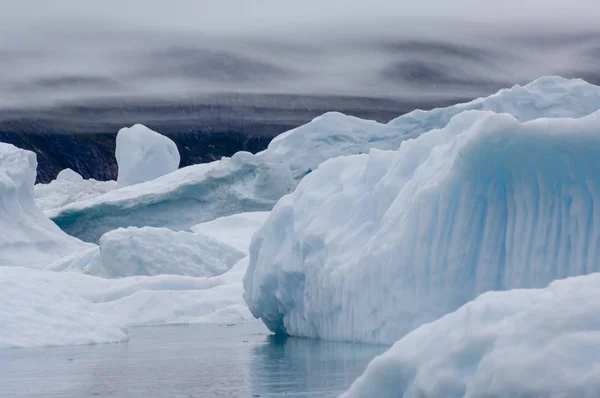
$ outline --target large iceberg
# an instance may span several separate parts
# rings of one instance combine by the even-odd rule
[[[380,398],[489,397],[597,397],[600,386],[600,273],[555,281],[546,289],[528,289],[486,293],[452,313],[434,322],[420,327],[400,340],[387,352],[373,360],[364,373],[342,398],[376,397]]]
[[[328,159],[343,155],[366,153],[373,149],[396,150],[404,140],[416,137],[429,130],[444,127],[453,116],[468,110],[490,110],[498,113],[508,112],[521,122],[540,117],[579,117],[587,115],[600,107],[600,88],[580,80],[568,80],[556,77],[545,77],[526,85],[500,91],[492,96],[453,106],[429,111],[415,111],[384,124],[335,113],[324,114],[305,125],[282,134],[274,139],[266,150],[255,155],[243,152],[213,163],[187,167],[151,181],[111,192],[93,199],[75,202],[46,213],[65,231],[84,240],[96,242],[102,234],[115,228],[133,226],[151,226],[186,230],[198,223],[241,212],[270,210],[281,196],[291,192],[302,178]]]
[[[87,180],[71,169],[65,169],[60,172],[56,179],[47,184],[36,184],[34,187],[34,193],[36,205],[43,211],[46,211],[63,207],[72,202],[87,200],[101,195],[111,191],[117,188],[117,183],[114,181],[99,181],[92,179]]]
[[[385,343],[391,343],[417,327],[452,311],[486,291],[546,286],[551,280],[598,271],[600,265],[600,110],[582,118],[542,118],[523,123],[509,114],[498,114],[488,111],[467,111],[454,116],[445,128],[431,131],[403,143],[397,151],[373,151],[369,154],[337,158],[326,162],[303,180],[295,191],[278,202],[267,221],[252,239],[248,271],[244,279],[245,297],[251,311],[275,332],[307,337]],[[578,107],[577,103],[564,103],[565,109]]]
[[[52,221],[47,218],[35,204],[33,190],[36,174],[37,161],[35,153],[19,149],[9,144],[0,143],[0,266],[18,266],[41,267],[67,254],[87,249],[91,246],[68,235],[59,229]]]
[[[140,124],[137,124],[129,128],[123,128],[117,133],[115,154],[118,166],[118,174],[117,185],[122,187],[148,181],[177,170],[180,162],[180,155],[176,145],[172,140]]]

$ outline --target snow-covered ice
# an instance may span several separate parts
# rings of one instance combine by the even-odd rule
[[[364,373],[342,398],[376,397],[380,398],[477,397],[597,397],[600,390],[600,275],[596,273],[553,282],[548,288],[515,290],[504,292],[489,292],[468,303],[455,312],[420,327],[397,342],[390,350],[373,360]]]
[[[118,166],[118,176],[117,183],[119,187],[123,187],[151,180],[179,169],[180,155],[176,145],[172,140],[140,124],[137,124],[129,128],[123,128],[117,133],[115,154]]]
[[[486,291],[545,286],[552,280],[596,271],[600,269],[600,111],[579,119],[565,118],[544,118],[522,123],[509,114],[477,111],[467,111],[456,115],[445,128],[431,131],[401,145],[398,151],[371,151],[370,155],[342,157],[326,162],[303,180],[295,191],[278,202],[264,226],[254,236],[250,251],[250,262],[244,282],[246,300],[251,311],[273,331],[314,338],[391,343],[420,325],[452,311]]]
[[[0,266],[18,266],[41,267],[67,254],[87,249],[90,245],[68,235],[62,231],[38,209],[34,201],[33,192],[33,186],[35,181],[37,164],[36,155],[32,152],[16,148],[12,145],[0,142]]]
[[[82,178],[81,175],[70,169],[65,169],[60,172],[55,180],[47,184],[35,184],[34,189],[35,201],[37,205],[42,211],[46,211],[59,208],[73,202],[87,200],[101,195],[111,191],[117,188],[117,183],[114,181],[99,181],[92,179],[87,180]]]
[[[149,182],[111,192],[93,199],[75,202],[46,213],[65,231],[86,241],[95,242],[107,231],[121,227],[136,226],[165,227],[176,230],[186,230],[198,223],[241,212],[270,210],[280,197],[292,191],[301,179],[328,159],[343,155],[366,153],[373,149],[396,150],[404,140],[416,137],[431,129],[444,127],[453,115],[472,109],[512,113],[520,122],[540,117],[582,117],[600,108],[600,88],[580,80],[568,80],[557,77],[545,77],[526,85],[503,90],[489,97],[450,107],[426,111],[415,111],[384,124],[335,113],[328,113],[305,125],[282,134],[274,139],[266,150],[255,155],[243,152],[213,163],[186,167]]]

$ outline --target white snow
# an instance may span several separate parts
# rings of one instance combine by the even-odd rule
[[[338,113],[328,113],[307,124],[276,137],[265,151],[254,155],[243,152],[213,163],[186,167],[147,183],[114,191],[93,199],[76,202],[45,213],[66,231],[86,241],[96,242],[103,233],[119,227],[136,226],[165,227],[176,230],[186,230],[198,223],[241,212],[270,210],[280,197],[292,191],[300,180],[326,160],[342,155],[365,153],[373,148],[390,150],[398,148],[401,142],[435,128],[443,128],[453,115],[471,109],[509,112],[522,122],[540,117],[579,117],[587,115],[600,107],[600,88],[580,80],[568,80],[557,77],[545,77],[524,86],[516,86],[486,98],[478,99],[468,103],[430,111],[414,111],[385,124],[360,119]]]
[[[18,266],[41,267],[67,254],[87,249],[90,245],[68,235],[63,232],[39,210],[34,201],[33,194],[33,187],[36,176],[36,169],[37,165],[36,156],[33,152],[19,149],[9,144],[0,143],[0,266]]]
[[[600,252],[600,111],[579,119],[564,118],[554,119],[544,118],[522,123],[509,114],[475,111],[466,111],[455,116],[446,128],[429,132],[402,144],[398,151],[371,151],[370,155],[342,157],[326,162],[303,180],[295,191],[278,202],[264,226],[254,236],[250,251],[250,264],[244,281],[245,297],[251,311],[273,331],[314,338],[390,343],[422,324],[452,311],[486,291],[528,287],[543,287],[555,279],[598,271]]]
[[[87,200],[101,195],[111,191],[117,188],[117,183],[114,181],[99,181],[92,179],[87,180],[82,178],[79,174],[70,169],[65,169],[60,172],[55,180],[47,184],[35,184],[34,191],[36,205],[43,211],[46,211],[59,208],[73,202]]]
[[[600,273],[553,282],[548,288],[485,293],[453,313],[417,329],[397,342],[390,350],[373,360],[361,377],[357,379],[343,398],[375,397],[382,398],[402,397],[406,398],[448,397],[596,397],[600,387]]]
[[[140,124],[137,124],[129,128],[123,128],[117,133],[115,155],[119,169],[117,183],[119,188],[151,180],[179,169],[180,155],[176,145],[172,140]]]

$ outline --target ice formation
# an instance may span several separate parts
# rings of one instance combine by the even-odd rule
[[[90,249],[74,253],[48,266],[52,271],[33,270],[20,267],[0,267],[0,290],[6,299],[0,301],[0,348],[81,344],[120,341],[126,338],[125,331],[131,325],[202,322],[231,323],[249,321],[252,317],[242,297],[243,289],[242,280],[247,264],[247,257],[243,258],[226,272],[216,277],[196,277],[177,275],[136,276],[109,279],[86,274],[94,257],[100,255],[97,246]],[[242,214],[211,222],[209,226],[198,226],[205,234],[197,237],[215,246],[206,248],[216,256],[219,247],[225,248],[230,240],[236,245],[249,240],[265,214]],[[184,247],[190,236],[179,241],[179,234],[169,231],[168,238],[176,237],[178,241],[170,249],[162,231],[150,230],[149,235],[143,232],[139,236],[162,239],[154,249],[147,245],[126,245],[127,253],[120,253],[135,259],[155,253],[151,260],[165,260],[161,265],[154,261],[154,266],[172,267],[165,270],[186,271],[181,265],[191,263],[185,254],[193,257],[203,253],[186,247],[167,262],[166,257],[155,252],[161,248],[168,251]],[[124,230],[110,233],[111,239],[132,231]],[[248,252],[244,247],[241,257]],[[239,254],[234,248],[226,249]]]
[[[117,185],[116,181],[98,181],[93,179],[85,180],[77,173],[70,169],[65,169],[60,172],[55,180],[47,184],[35,184],[34,189],[35,201],[37,205],[42,211],[46,211],[59,208],[73,202],[87,200],[101,195],[116,189]]]
[[[33,187],[36,176],[36,169],[37,165],[36,156],[33,152],[22,150],[8,144],[0,143],[0,266],[18,266],[41,267],[67,254],[86,249],[89,245],[64,233],[37,208],[33,197]]]
[[[177,232],[162,228],[145,227],[140,229],[136,228],[119,229],[111,231],[101,237],[98,252],[90,259],[90,263],[84,270],[87,274],[111,278],[144,275],[148,276],[164,274],[182,275],[196,277],[209,276],[216,276],[226,272],[238,261],[246,255],[245,251],[240,251],[228,245],[204,235],[181,231]]]
[[[65,231],[84,240],[96,242],[103,233],[119,227],[136,226],[151,226],[185,230],[198,223],[241,212],[270,210],[280,197],[292,191],[301,179],[328,159],[343,155],[365,153],[372,149],[396,150],[404,140],[416,137],[431,129],[444,127],[454,115],[472,109],[512,113],[520,122],[540,117],[582,117],[600,108],[600,88],[580,80],[568,80],[556,77],[545,77],[526,85],[503,90],[489,97],[450,107],[426,111],[414,111],[385,124],[360,119],[338,113],[328,113],[307,124],[276,137],[265,151],[254,155],[243,152],[217,162],[187,167],[147,183],[137,185],[134,189],[120,189],[93,199],[73,203],[46,213]]]
[[[240,264],[221,276],[210,278],[198,278],[175,275],[142,276],[117,279],[107,279],[76,272],[58,272],[28,269],[21,267],[0,267],[0,289],[4,297],[0,304],[0,348],[15,347],[29,347],[113,342],[125,340],[127,326],[152,324],[203,322],[239,322],[252,319],[241,297],[242,287],[241,280],[246,264],[244,259]]]
[[[120,227],[135,226],[164,227],[175,230],[187,230],[199,223],[242,212],[270,210],[279,198],[293,189],[294,184],[288,172],[278,164],[261,161],[258,157],[246,152],[239,152],[230,158],[225,158],[220,161],[186,167],[151,181],[119,189],[90,200],[72,203],[62,208],[46,212],[63,230],[86,241],[95,242],[106,232]]]
[[[151,180],[179,169],[180,155],[176,145],[172,140],[140,124],[137,124],[129,128],[123,128],[117,133],[115,155],[119,169],[117,183],[119,187],[123,187]]]
[[[528,289],[486,293],[452,313],[434,322],[420,327],[400,340],[387,352],[373,360],[364,373],[342,398],[376,397],[380,398],[479,397],[597,397],[600,386],[600,273],[555,281],[546,289]]]
[[[467,111],[456,115],[445,128],[431,131],[401,145],[398,151],[373,151],[368,155],[342,157],[326,162],[303,180],[295,191],[278,202],[266,223],[253,238],[248,269],[244,282],[246,300],[252,313],[263,320],[272,331],[315,338],[391,343],[425,322],[433,321],[486,291],[545,286],[553,279],[599,271],[600,240],[600,111],[579,119],[565,118],[544,118],[522,123],[509,114],[477,111]]]

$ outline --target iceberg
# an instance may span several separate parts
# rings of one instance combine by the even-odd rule
[[[44,212],[62,207],[73,202],[87,200],[101,195],[111,191],[117,188],[117,183],[114,181],[99,181],[92,179],[87,180],[71,169],[65,169],[60,172],[56,179],[47,184],[36,184],[34,187],[34,193],[36,205]]]
[[[34,199],[33,188],[36,176],[37,161],[35,153],[17,148],[9,144],[0,143],[0,266],[14,266],[43,267],[47,264],[71,253],[87,249],[90,245],[66,234],[44,215],[36,205]]]
[[[369,154],[342,157],[325,162],[314,172],[305,177],[294,192],[279,201],[264,225],[253,237],[247,273],[244,278],[245,298],[253,315],[261,319],[272,332],[315,338],[382,343],[392,343],[421,325],[453,311],[486,291],[544,287],[553,280],[598,271],[600,267],[600,111],[581,118],[543,118],[522,122],[510,114],[471,110],[459,113],[443,129],[435,129],[403,143],[397,151],[372,150]],[[565,103],[564,108],[575,107],[575,103]]]
[[[195,323],[240,323],[253,319],[242,297],[243,290],[242,279],[247,267],[247,247],[237,250],[227,245],[230,236],[236,243],[248,241],[266,214],[239,214],[229,218],[213,220],[208,226],[198,225],[206,233],[180,239],[180,233],[156,229],[120,230],[109,233],[109,253],[113,252],[113,240],[120,238],[126,241],[130,233],[137,240],[148,239],[140,245],[123,242],[125,253],[119,250],[113,263],[113,254],[103,258],[101,252],[107,251],[104,236],[100,245],[68,255],[41,270],[18,267],[0,267],[0,290],[5,297],[0,303],[0,348],[48,346],[115,342],[127,340],[127,327],[137,325]],[[162,266],[165,272],[197,274],[197,268],[190,265],[193,259],[202,256],[198,261],[207,261],[205,249],[213,256],[225,255],[215,261],[229,269],[217,276],[201,277],[182,275],[123,276],[114,280],[90,274],[97,272],[115,278],[117,273],[123,274],[156,271]],[[134,271],[127,258],[133,259],[132,264],[139,267],[140,259],[151,259],[151,263]],[[93,269],[95,260],[104,260],[102,267]],[[232,266],[231,261],[243,257]],[[177,249],[184,249],[177,253],[173,253]],[[157,247],[150,247],[153,241]],[[169,255],[175,256],[167,261]]]
[[[600,354],[600,273],[555,281],[545,289],[529,289],[485,293],[456,311],[429,324],[423,325],[400,340],[389,350],[371,362],[362,376],[357,379],[343,398],[375,397],[382,398],[402,397],[406,398],[449,397],[594,397],[600,390],[600,367],[597,362]]]
[[[129,128],[123,128],[117,133],[115,154],[118,166],[118,175],[117,182],[119,188],[151,180],[179,169],[180,155],[176,145],[172,140],[140,124],[137,124]]]
[[[499,113],[509,113],[522,122],[541,117],[582,117],[600,108],[600,88],[580,80],[569,80],[556,77],[545,77],[526,85],[500,91],[492,96],[453,106],[429,111],[415,111],[384,124],[335,113],[328,113],[305,125],[289,131],[273,139],[266,150],[255,155],[245,152],[211,163],[186,167],[153,180],[113,191],[95,198],[74,202],[46,212],[64,231],[85,241],[96,242],[105,232],[122,227],[137,226],[164,227],[175,230],[188,230],[195,224],[242,212],[269,211],[282,196],[293,191],[299,182],[325,161],[339,156],[366,153],[373,149],[396,150],[404,140],[415,138],[430,130],[444,127],[454,115],[470,110],[487,110]]]
[[[87,274],[110,278],[117,278],[144,275],[149,276],[165,274],[182,275],[196,277],[209,277],[223,274],[246,255],[247,249],[241,251],[205,235],[181,231],[177,232],[162,228],[145,227],[140,229],[136,228],[119,229],[111,231],[102,236],[96,253],[90,258],[89,263],[82,271]]]

